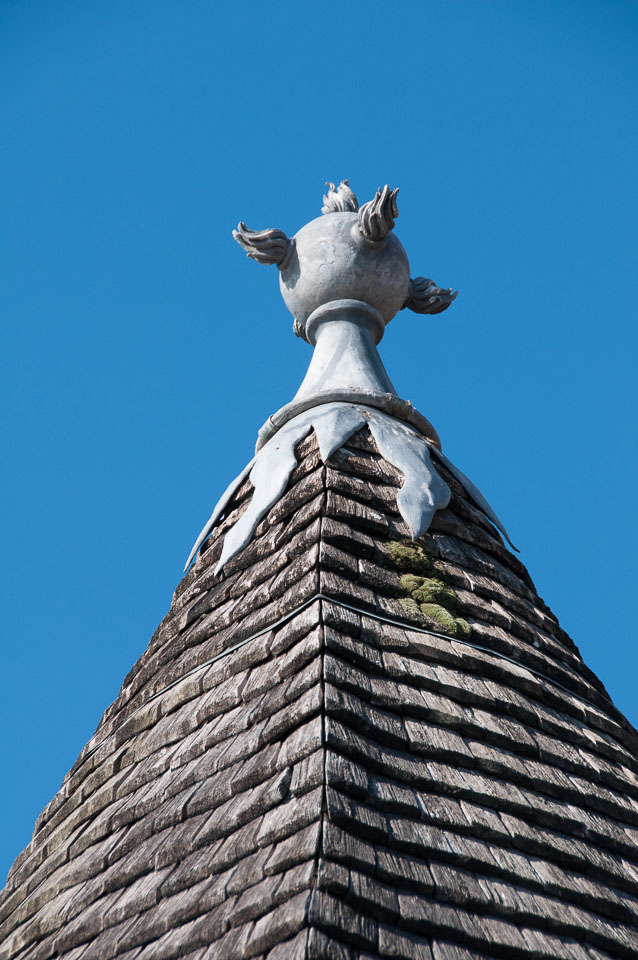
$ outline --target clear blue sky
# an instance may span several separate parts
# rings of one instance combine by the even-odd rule
[[[4,492],[2,719],[1,874],[29,839],[35,818],[54,793],[166,610],[192,542],[223,488],[251,456],[256,432],[268,415],[292,397],[309,361],[310,347],[293,337],[273,271],[248,262],[229,234],[240,218],[253,227],[279,226],[291,234],[319,212],[324,181],[349,177],[362,202],[385,182],[401,187],[398,231],[415,271],[461,290],[451,311],[432,319],[401,313],[389,328],[381,350],[394,384],[438,427],[447,454],[480,486],[509,529],[535,582],[621,709],[637,724],[635,439],[638,6],[629,0],[446,0],[442,2],[213,2],[209,0],[4,0],[0,6],[2,361]]]

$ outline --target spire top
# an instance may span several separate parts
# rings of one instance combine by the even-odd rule
[[[328,180],[322,215],[305,224],[291,239],[281,229],[249,230],[243,220],[232,234],[250,258],[260,263],[278,266],[281,295],[294,318],[293,332],[316,348],[308,370],[295,398],[267,420],[259,435],[258,448],[293,417],[315,405],[327,402],[364,402],[413,425],[432,442],[440,444],[434,427],[406,401],[400,399],[376,350],[387,325],[404,306],[418,313],[438,314],[449,307],[457,293],[438,287],[432,280],[421,277],[411,279],[408,255],[393,229],[398,214],[397,191],[386,184],[361,208],[346,178],[337,186]]]
[[[290,239],[281,229],[250,230],[242,220],[232,235],[251,258],[262,264],[277,266],[280,272],[280,285],[283,298],[295,319],[293,329],[296,334],[314,345],[311,318],[316,311],[338,301],[355,301],[368,306],[370,315],[380,314],[383,323],[374,333],[375,343],[380,340],[385,327],[400,309],[407,307],[419,313],[438,313],[446,309],[457,295],[449,289],[440,288],[431,280],[420,277],[411,280],[407,253],[393,231],[399,213],[397,202],[398,188],[391,189],[387,184],[376,192],[374,198],[360,207],[348,180],[344,178],[337,186],[328,180],[328,192],[323,196],[322,216],[306,224]]]
[[[294,332],[315,347],[308,371],[294,398],[268,419],[259,432],[255,459],[225,493],[194,545],[187,562],[187,568],[225,510],[238,484],[248,475],[255,492],[245,513],[227,534],[216,572],[249,543],[261,518],[283,493],[295,465],[297,444],[313,429],[324,462],[355,433],[367,427],[381,455],[403,473],[404,481],[396,503],[414,539],[426,532],[434,512],[448,504],[451,490],[435,470],[431,455],[441,451],[437,430],[408,402],[399,397],[376,350],[386,326],[399,310],[406,306],[420,313],[438,313],[447,308],[456,295],[421,277],[411,280],[407,254],[392,229],[398,213],[397,190],[385,185],[361,209],[346,179],[337,187],[329,181],[321,216],[309,222],[290,239],[278,228],[252,232],[242,221],[233,235],[252,259],[279,267],[281,295],[294,317]],[[486,502],[463,475],[458,474],[475,503],[505,532]]]

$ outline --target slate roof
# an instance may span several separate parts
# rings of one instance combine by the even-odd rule
[[[195,564],[179,585],[169,611],[57,794],[37,821],[33,840],[12,866],[1,902],[1,960],[143,960],[253,958],[260,960],[477,960],[485,957],[596,960],[638,957],[638,735],[613,704],[535,589],[527,572],[450,474],[439,468],[454,492],[449,507],[437,513],[427,534],[413,545],[395,505],[401,475],[381,458],[364,430],[323,465],[311,434],[298,448],[299,462],[286,492],[260,524],[253,540],[216,578],[213,573],[224,532],[245,509],[252,491],[246,479]]]

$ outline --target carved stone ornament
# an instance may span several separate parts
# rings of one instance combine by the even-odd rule
[[[373,242],[382,242],[395,225],[395,218],[399,216],[397,201],[398,188],[391,191],[387,185],[383,188],[378,190],[373,200],[365,204],[358,212],[359,230],[364,238]]]
[[[323,200],[324,205],[320,208],[323,215],[337,212],[358,211],[359,205],[355,195],[349,186],[349,180],[344,180],[335,188],[335,184],[328,181],[326,184],[329,189],[328,194],[324,195]]]
[[[322,215],[306,224],[290,239],[278,228],[252,232],[242,221],[232,235],[254,261],[279,267],[281,294],[294,319],[294,332],[315,348],[306,376],[294,398],[267,421],[259,432],[256,457],[227,489],[198,538],[186,564],[187,568],[223,514],[235,491],[248,475],[254,490],[246,512],[226,534],[217,572],[249,542],[259,521],[283,494],[296,463],[295,446],[313,429],[324,462],[360,428],[368,426],[381,455],[404,475],[396,503],[414,539],[426,532],[434,512],[448,504],[451,491],[433,466],[437,458],[455,475],[473,501],[510,542],[505,529],[475,486],[441,453],[438,435],[430,423],[407,401],[400,399],[376,350],[387,325],[404,306],[418,313],[437,314],[448,308],[458,294],[422,277],[411,279],[408,256],[393,230],[398,213],[397,191],[385,186],[361,208],[346,179],[337,187],[328,181],[328,192],[323,198]]]
[[[247,256],[262,264],[267,265],[275,264],[281,268],[289,251],[289,240],[283,232],[277,229],[270,229],[259,231],[250,230],[245,223],[240,222],[237,229],[233,231],[233,235],[236,240],[243,248],[247,252]]]
[[[409,294],[404,306],[417,313],[437,314],[448,308],[457,296],[457,292],[453,292],[451,288],[443,289],[437,286],[432,280],[422,277],[417,277],[410,281]]]

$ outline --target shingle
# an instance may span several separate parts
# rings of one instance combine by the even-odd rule
[[[312,895],[308,917],[312,924],[335,938],[342,939],[356,947],[375,949],[377,940],[377,923],[371,918],[347,905],[340,899],[318,890]]]
[[[326,857],[340,862],[350,867],[369,872],[373,872],[375,864],[375,847],[369,841],[357,836],[327,820],[323,826],[321,841],[321,851]]]
[[[447,728],[423,721],[410,720],[406,719],[404,723],[412,751],[431,757],[438,757],[453,763],[459,763],[463,766],[472,766],[474,762],[472,753],[464,738]]]
[[[310,893],[304,892],[279,905],[275,909],[261,917],[255,924],[252,940],[252,946],[255,951],[266,951],[272,948],[277,943],[290,939],[304,927],[309,909]]]
[[[399,907],[402,926],[416,933],[421,937],[434,934],[442,935],[446,933],[463,941],[467,922],[467,916],[464,910],[458,910],[454,908],[412,893],[403,893],[399,892]]]
[[[308,954],[308,944],[309,932],[307,929],[299,932],[295,937],[281,942],[272,947],[268,952],[266,956],[261,955],[261,960],[307,960]]]
[[[369,782],[369,794],[370,800],[378,809],[387,813],[397,813],[419,818],[420,813],[420,805],[415,791],[410,788],[394,783],[390,780],[372,777]]]
[[[349,892],[350,876],[350,872],[348,868],[340,863],[330,860],[319,858],[316,869],[316,879],[314,884],[314,888],[327,892],[340,898],[346,900]]]
[[[201,843],[201,834],[196,835],[202,854],[206,856],[208,870],[212,873],[222,872],[232,865],[258,850],[258,836],[264,821],[264,817],[259,817],[211,845],[207,843]]]
[[[382,657],[378,651],[368,644],[343,633],[337,631],[327,625],[324,629],[324,641],[327,648],[335,653],[344,660],[349,661],[361,666],[365,670],[373,668],[375,673],[381,672],[383,662]]]
[[[471,832],[476,836],[482,838],[508,842],[508,830],[507,825],[504,821],[505,814],[500,815],[486,807],[464,800],[460,800],[460,808],[470,827]]]
[[[339,689],[327,683],[324,690],[324,708],[328,714],[337,718],[355,729],[360,730],[368,738],[373,739],[379,744],[402,748],[406,745],[406,734],[404,726],[400,718],[390,713],[365,703],[353,694]]]
[[[375,542],[372,538],[361,532],[353,533],[349,525],[327,517],[322,520],[322,540],[355,557],[361,556],[367,558],[373,557],[375,549]]]
[[[389,884],[394,884],[396,888],[416,891],[421,895],[432,895],[434,883],[431,871],[425,861],[398,851],[376,847],[376,872],[380,879]],[[421,852],[423,856],[429,859],[430,851],[424,848]]]
[[[359,960],[359,958],[349,946],[328,936],[320,930],[311,927],[308,932],[307,943],[307,954],[304,960]],[[289,960],[285,955],[281,960]]]
[[[320,787],[310,793],[298,798],[294,798],[279,806],[274,808],[264,815],[257,838],[259,845],[271,844],[290,836],[316,820],[321,813],[324,788]]]
[[[346,797],[334,789],[328,787],[325,791],[325,807],[329,817],[333,822],[362,836],[366,839],[383,841],[387,838],[388,826],[388,819],[378,811],[364,804]]]
[[[431,941],[432,947],[432,954],[433,960],[485,960],[487,955],[484,952],[478,953],[468,948],[451,943],[436,938]]]
[[[278,766],[286,765],[290,766],[297,763],[310,754],[321,747],[323,735],[323,719],[320,714],[290,732],[281,745],[278,757]]]
[[[321,822],[317,821],[277,842],[270,847],[265,848],[268,854],[263,869],[266,875],[282,872],[307,861],[314,860],[318,853],[322,830]]]
[[[354,798],[365,800],[370,792],[370,777],[365,767],[338,753],[324,748],[321,753],[324,758],[324,774],[326,783]]]
[[[397,924],[399,909],[397,892],[393,884],[389,884],[353,869],[350,872],[350,881],[347,902],[353,906],[360,909],[367,914],[372,915],[380,921]]]

